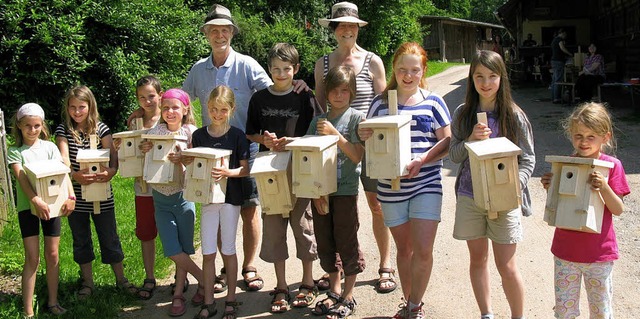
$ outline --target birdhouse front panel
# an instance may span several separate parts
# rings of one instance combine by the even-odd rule
[[[143,173],[143,178],[147,183],[166,184],[173,183],[175,177],[182,173],[182,169],[181,165],[175,165],[168,159],[168,155],[179,150],[186,150],[187,146],[187,137],[175,135],[161,135],[143,134],[141,139],[146,139],[153,142],[153,147],[145,155]]]
[[[480,141],[464,143],[467,150],[468,149],[474,199],[476,205],[494,213],[516,209],[521,206],[522,202],[518,168],[518,162],[517,157],[521,152],[520,148],[509,140],[503,137],[481,140]]]
[[[107,167],[109,166],[110,156],[110,149],[83,149],[78,151],[76,159],[79,164],[81,170],[86,170],[86,174],[96,174],[105,172]],[[81,195],[84,200],[94,202],[107,200],[111,192],[110,182],[106,182],[96,183],[98,182],[87,185],[81,185]]]
[[[293,194],[291,185],[292,181],[292,168],[291,161],[292,151],[278,152],[267,151],[258,153],[252,166],[251,171],[251,176],[255,177],[262,210],[265,214],[270,215],[282,214],[284,218],[288,217],[295,204],[297,197]]]
[[[143,176],[144,160],[144,153],[140,150],[139,146],[142,139],[142,134],[148,131],[146,130],[137,130],[135,131],[127,131],[113,134],[113,138],[119,138],[122,140],[118,151],[119,173],[122,177],[138,177]]]
[[[310,198],[319,198],[337,191],[337,144],[338,137],[333,135],[319,136],[307,135],[296,140],[286,146],[286,150],[293,150],[292,179],[293,192],[297,197]]]
[[[217,203],[224,203],[226,198],[227,178],[223,178],[217,181],[212,177],[212,170],[217,167],[224,167],[228,168],[229,162],[229,158],[232,152],[229,150],[204,147],[198,147],[182,151],[182,156],[194,156],[194,161],[188,165],[185,178],[185,187],[184,196],[186,200],[204,204]]]
[[[589,180],[590,174],[595,171],[600,172],[608,181],[609,170],[613,167],[613,163],[595,159],[561,156],[546,156],[545,160],[552,163],[552,170],[553,176],[547,194],[544,219],[549,225],[560,228],[593,233],[600,233],[601,229],[604,210],[604,202],[598,191],[592,189]]]
[[[411,115],[390,115],[369,119],[361,123],[359,127],[364,128],[369,128],[373,130],[373,134],[365,143],[367,174],[370,178],[379,179],[394,179],[400,176],[406,175],[406,166],[411,160],[411,136],[410,127]]]
[[[38,196],[48,205],[50,213],[50,217],[58,217],[62,206],[69,196],[69,186],[71,183],[69,176],[70,169],[60,161],[56,160],[48,160],[29,163],[25,164],[24,168],[30,183]],[[32,214],[36,215],[35,207],[31,204],[31,210]]]

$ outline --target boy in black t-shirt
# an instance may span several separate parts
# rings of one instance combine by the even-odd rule
[[[279,43],[269,50],[269,69],[274,85],[253,94],[249,104],[246,131],[247,139],[260,144],[260,151],[284,151],[284,146],[296,138],[304,135],[313,117],[324,113],[311,91],[297,93],[293,91],[293,76],[299,71],[299,55],[294,46],[284,43]],[[295,307],[306,307],[312,303],[318,294],[318,290],[314,283],[312,275],[312,263],[317,257],[316,245],[309,199],[299,197],[288,219],[278,215],[263,215],[263,232],[260,258],[274,264],[278,284],[272,294],[271,312],[276,313],[286,312],[289,308],[290,304]],[[292,302],[285,277],[285,263],[289,256],[286,240],[287,226],[290,222],[296,242],[297,256],[302,261],[303,275],[299,291]]]

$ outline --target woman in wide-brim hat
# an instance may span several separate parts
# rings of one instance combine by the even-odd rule
[[[367,22],[360,19],[358,15],[358,8],[355,4],[348,2],[341,2],[333,5],[330,18],[318,19],[319,24],[332,30],[338,45],[330,54],[324,56],[317,60],[314,71],[316,90],[316,96],[321,106],[326,107],[327,102],[323,80],[330,68],[341,66],[351,67],[356,75],[357,91],[351,106],[366,115],[374,96],[380,94],[386,86],[386,82],[384,65],[380,57],[375,54],[364,49],[357,44],[357,40],[360,28],[366,26]],[[396,287],[394,275],[395,271],[391,268],[390,251],[390,230],[385,226],[380,205],[376,198],[377,194],[377,180],[373,180],[366,177],[365,169],[363,164],[361,177],[368,203],[372,213],[374,236],[376,240],[380,254],[379,277],[375,285],[376,290],[381,293],[392,292]],[[332,285],[326,273],[318,282],[319,289],[327,289]],[[365,163],[364,157],[361,163]],[[341,277],[337,276],[338,282]]]

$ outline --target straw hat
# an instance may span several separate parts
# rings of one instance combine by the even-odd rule
[[[355,4],[348,2],[340,2],[332,5],[331,15],[331,19],[322,18],[318,20],[319,24],[324,27],[328,27],[331,22],[338,22],[356,23],[359,27],[363,27],[369,23],[358,18],[358,8]]]
[[[223,6],[218,4],[214,4],[209,12],[205,18],[204,25],[199,29],[203,32],[206,25],[228,25],[232,26],[234,35],[238,34],[239,28],[235,24],[233,20],[231,15],[230,10]]]

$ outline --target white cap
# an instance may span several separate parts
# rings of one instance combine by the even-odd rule
[[[43,120],[45,120],[45,115],[44,111],[41,106],[35,103],[27,103],[23,105],[22,105],[17,112],[17,119],[19,120],[26,116],[38,116]]]

